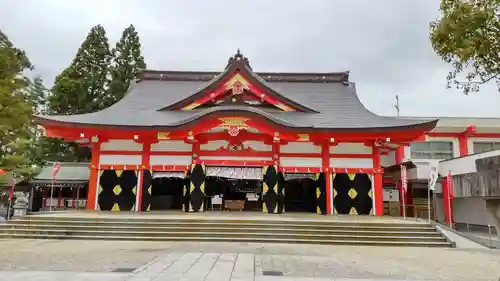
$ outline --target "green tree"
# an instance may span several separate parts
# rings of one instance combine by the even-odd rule
[[[500,0],[441,0],[440,10],[443,16],[430,24],[430,38],[435,51],[443,60],[452,65],[453,69],[447,77],[448,87],[455,86],[466,94],[472,91],[478,91],[480,86],[491,81],[495,81],[500,91]]]
[[[51,90],[51,95],[49,96],[48,109],[51,114],[61,114],[66,115],[88,113],[97,111],[103,108],[109,84],[109,66],[112,58],[106,33],[102,26],[98,25],[92,28],[76,54],[71,64],[56,77],[55,83]]]
[[[33,163],[29,156],[30,152],[32,132],[31,114],[31,109],[25,89],[29,86],[29,81],[22,73],[33,68],[24,51],[16,48],[4,33],[0,29],[0,167],[5,170],[26,177],[32,176],[35,172],[32,165]]]
[[[113,59],[111,70],[111,79],[110,94],[108,99],[106,102],[106,107],[120,100],[124,95],[130,86],[131,82],[136,78],[140,71],[146,68],[144,58],[141,54],[141,46],[138,33],[133,25],[129,25],[123,32],[120,40],[112,51]]]
[[[45,114],[46,110],[46,104],[48,93],[47,88],[43,84],[43,79],[39,76],[35,76],[29,85],[25,90],[25,94],[27,98],[28,103],[31,107],[31,113],[35,115],[41,115]],[[30,146],[27,152],[28,155],[31,160],[31,162],[40,167],[44,165],[46,160],[46,153],[45,148],[47,140],[43,135],[43,128],[38,125],[34,123],[30,125]]]
[[[43,84],[43,79],[39,76],[35,76],[31,82],[27,90],[27,97],[30,104],[32,108],[32,112],[37,115],[41,115],[45,114],[47,102],[48,92],[47,88]]]
[[[98,25],[92,28],[84,41],[78,50],[75,57],[69,66],[65,69],[56,77],[54,85],[48,98],[47,110],[49,114],[58,114],[63,115],[80,114],[93,112],[104,109],[110,82],[109,67],[112,58],[106,33],[102,26]],[[44,145],[48,153],[48,159],[55,161],[77,161],[88,160],[90,154],[88,148],[78,146],[76,143],[68,143],[58,139],[49,139]]]

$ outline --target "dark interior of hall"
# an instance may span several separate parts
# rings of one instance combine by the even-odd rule
[[[287,180],[280,184],[285,184],[285,208],[286,212],[311,212],[315,213],[317,204],[316,201],[316,190],[315,181],[310,178],[302,178],[296,179]]]
[[[151,196],[152,194],[151,205],[151,210],[182,210],[182,194],[183,192],[184,178],[168,177],[153,178]]]

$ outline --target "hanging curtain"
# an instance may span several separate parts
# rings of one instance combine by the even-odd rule
[[[157,171],[159,172],[154,171],[153,174],[153,179],[158,178],[180,178],[184,179],[185,177],[185,173],[182,171]]]
[[[207,167],[207,176],[238,179],[258,180],[262,180],[263,177],[262,168],[258,167],[259,168],[249,167],[229,167],[214,166]]]

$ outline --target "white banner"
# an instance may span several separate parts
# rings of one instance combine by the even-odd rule
[[[406,192],[407,190],[407,183],[408,181],[407,170],[406,166],[402,165],[401,166],[401,186],[403,191]]]
[[[435,186],[439,176],[438,171],[438,161],[430,161],[429,164],[428,186],[429,189],[433,191],[435,190]]]
[[[176,171],[153,171],[153,178],[185,178],[185,173],[181,171],[182,172]]]
[[[261,167],[256,168],[252,167],[224,167],[208,166],[207,169],[206,176],[220,177],[227,178],[237,179],[262,180],[263,178],[263,172]]]

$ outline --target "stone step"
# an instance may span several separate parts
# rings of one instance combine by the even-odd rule
[[[177,236],[165,237],[143,236],[139,237],[133,236],[109,236],[87,235],[73,235],[51,234],[40,234],[26,233],[22,234],[18,233],[0,233],[0,238],[39,239],[63,239],[86,240],[108,240],[131,241],[180,241],[203,242],[237,242],[260,243],[314,244],[338,245],[391,246],[433,247],[452,247],[452,243],[444,241],[388,241],[366,240],[353,239],[347,240],[327,240],[305,239],[278,238],[271,236],[262,239],[245,237],[228,239],[224,237],[189,237]]]
[[[310,234],[314,233],[323,234],[334,234],[380,236],[397,236],[420,237],[440,237],[441,235],[434,229],[423,231],[378,230],[348,229],[326,229],[304,228],[261,228],[257,227],[251,228],[247,228],[203,226],[179,226],[175,225],[163,226],[151,226],[147,225],[141,226],[131,226],[123,225],[115,226],[86,224],[76,225],[60,225],[56,223],[47,223],[39,224],[21,223],[0,224],[0,230],[5,229],[48,229],[69,231],[82,230],[90,230],[95,231],[108,229],[126,231],[146,232],[153,231],[184,232],[204,232],[211,231],[215,229],[219,232],[253,232],[258,231],[262,233],[271,233],[284,232],[300,234]]]
[[[204,227],[202,226],[217,227],[257,228],[281,228],[285,229],[296,228],[312,228],[317,229],[340,230],[352,229],[353,230],[378,230],[382,231],[386,230],[411,231],[435,231],[434,227],[429,224],[386,224],[382,225],[342,223],[314,224],[306,222],[285,222],[285,223],[269,221],[257,221],[253,222],[245,221],[223,221],[219,220],[213,221],[175,220],[153,221],[146,220],[142,221],[111,221],[93,220],[83,221],[61,220],[31,220],[23,219],[21,220],[14,220],[9,223],[23,223],[33,225],[53,224],[64,225],[73,225],[77,224],[84,225],[108,226],[112,227],[121,226],[135,226],[139,227],[148,226],[162,227],[175,226],[193,226]]]
[[[111,236],[117,236],[126,237],[130,236],[137,237],[174,237],[178,236],[195,238],[202,237],[212,237],[225,238],[230,241],[239,238],[251,238],[265,240],[269,238],[301,239],[322,240],[353,240],[398,241],[446,241],[445,237],[418,237],[400,236],[366,235],[326,234],[302,234],[283,232],[270,233],[254,232],[219,232],[215,230],[204,232],[179,232],[157,231],[142,232],[134,231],[118,231],[113,229],[107,230],[75,230],[69,231],[65,230],[43,229],[5,229],[3,233],[26,234],[35,234],[46,235],[48,234],[74,236],[100,236],[104,237]]]
[[[98,216],[94,217],[75,217],[53,216],[36,216],[36,215],[15,219],[17,221],[61,221],[82,222],[110,222],[119,223],[124,222],[147,223],[204,223],[211,224],[218,223],[237,224],[241,223],[250,224],[259,224],[263,223],[276,225],[301,224],[320,226],[334,226],[338,225],[347,226],[363,226],[382,227],[389,226],[415,228],[431,226],[426,222],[413,221],[411,222],[375,222],[359,220],[360,221],[354,221],[330,220],[326,219],[318,220],[295,219],[288,217],[276,217],[280,219],[252,219],[238,218],[236,219],[225,217],[219,219],[209,218],[195,218],[187,216],[182,218],[176,217],[169,218],[167,214],[164,218],[153,218],[149,217],[145,214],[145,218],[140,216],[120,217],[102,217]],[[272,214],[271,214],[268,216],[277,216]]]

